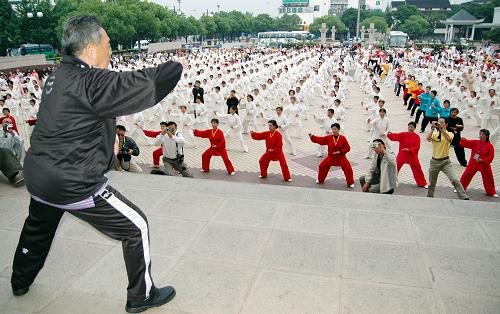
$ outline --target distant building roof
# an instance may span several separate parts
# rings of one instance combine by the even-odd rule
[[[478,19],[463,9],[458,12],[449,18],[443,21],[441,21],[445,24],[468,25],[469,25],[481,23],[485,20],[483,19]]]
[[[449,1],[450,0],[406,0],[406,4],[415,6],[418,8],[432,8],[447,9],[451,9],[451,5]]]
[[[449,18],[448,19],[448,20],[461,21],[474,21],[478,19],[472,15],[463,9],[462,9],[451,17]]]

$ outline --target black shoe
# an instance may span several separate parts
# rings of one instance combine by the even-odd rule
[[[13,292],[14,296],[21,296],[26,294],[29,290],[29,285],[28,287],[16,289],[13,288]]]
[[[147,300],[143,301],[127,301],[126,308],[127,313],[139,313],[153,307],[158,307],[164,305],[175,297],[176,293],[174,288],[170,286],[157,289],[153,295],[152,293]]]

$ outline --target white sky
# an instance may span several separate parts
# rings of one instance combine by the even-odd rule
[[[227,11],[236,10],[244,12],[250,12],[256,15],[262,13],[267,13],[273,16],[278,16],[278,9],[281,4],[281,0],[251,0],[247,1],[237,0],[181,0],[181,10],[187,15],[192,15],[196,17],[201,16],[202,12],[210,11],[208,12],[217,12],[217,5],[220,5],[220,11]],[[174,4],[177,9],[179,3],[175,0],[150,0],[173,9]]]

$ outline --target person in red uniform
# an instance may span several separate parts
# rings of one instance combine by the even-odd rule
[[[155,138],[162,133],[163,130],[167,128],[166,123],[167,122],[161,122],[160,125],[161,130],[160,131],[142,130],[146,137],[153,138]],[[160,147],[153,151],[153,168],[159,168],[160,163],[160,159],[163,154],[163,151],[161,145]]]
[[[346,156],[346,155],[350,150],[350,146],[345,136],[340,135],[340,123],[334,123],[331,127],[333,133],[322,137],[309,134],[310,140],[315,143],[328,146],[328,156],[319,164],[318,178],[316,183],[323,184],[331,167],[334,166],[340,166],[346,177],[347,184],[350,188],[354,188],[354,180],[353,171],[350,163]]]
[[[284,180],[288,182],[293,182],[286,162],[285,156],[283,152],[283,142],[281,133],[277,131],[278,125],[275,119],[268,122],[269,131],[261,132],[251,132],[252,139],[257,140],[265,140],[266,146],[266,152],[262,156],[259,161],[260,169],[261,173],[259,177],[262,178],[267,178],[267,172],[270,161],[279,161],[283,176]]]
[[[480,130],[479,140],[468,140],[464,138],[461,139],[460,144],[462,147],[471,149],[471,156],[468,164],[464,172],[461,177],[460,181],[464,188],[465,191],[478,170],[482,176],[484,189],[487,195],[495,197],[499,197],[496,192],[491,164],[494,158],[494,148],[489,139],[490,135],[489,131],[485,129]]]
[[[212,129],[204,130],[193,130],[194,136],[204,138],[209,138],[211,146],[202,154],[202,167],[201,172],[209,172],[210,161],[212,156],[221,156],[223,160],[227,170],[230,175],[234,175],[235,171],[226,151],[226,145],[223,131],[218,128],[219,120],[215,118],[211,120]]]
[[[416,126],[415,122],[411,121],[408,125],[408,132],[394,133],[389,132],[387,136],[388,139],[399,142],[399,151],[397,157],[397,168],[398,174],[403,164],[408,164],[412,171],[415,180],[418,186],[428,188],[427,182],[423,173],[421,165],[418,158],[418,155],[420,147],[420,136],[415,133]]]

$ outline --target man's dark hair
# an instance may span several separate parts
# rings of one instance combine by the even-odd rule
[[[116,128],[117,130],[124,131],[125,133],[126,129],[123,125],[117,125]]]
[[[163,126],[168,127],[168,126],[167,122],[163,121],[161,123],[160,121],[160,126]]]
[[[385,149],[386,147],[386,146],[383,140],[381,139],[377,139],[373,140],[373,143],[378,143],[384,146]]]
[[[269,120],[268,123],[271,124],[276,128],[278,127],[278,125],[276,121],[277,120]]]
[[[177,127],[177,125],[174,121],[170,121],[166,123],[167,128],[168,127],[173,125],[173,126]]]
[[[416,123],[414,121],[410,121],[408,124],[408,126],[411,125],[416,128]]]
[[[451,109],[450,112],[450,113],[456,111],[457,115],[459,113],[459,109],[455,107]]]
[[[432,90],[431,93],[432,94],[435,96],[437,96],[437,91],[436,90]]]
[[[386,109],[384,108],[380,108],[379,110],[379,114],[381,112],[387,113]]]
[[[211,118],[211,123],[215,123],[219,124],[219,120],[217,118],[213,118],[212,120]]]
[[[246,96],[249,97],[253,102],[254,98],[252,95],[251,95]]]
[[[80,15],[69,18],[64,24],[61,42],[62,50],[64,54],[76,56],[81,53],[87,44],[91,43],[98,44],[100,41],[102,36],[101,31],[102,27],[98,18],[94,16],[86,15]]]
[[[340,129],[340,124],[338,123],[333,123],[331,126],[331,128],[336,127],[339,131]]]
[[[334,114],[334,109],[330,109],[332,108],[328,109],[328,113],[329,112],[333,114]]]
[[[2,113],[9,112],[10,114],[10,109],[8,108],[3,108]]]

